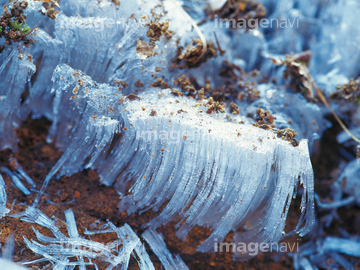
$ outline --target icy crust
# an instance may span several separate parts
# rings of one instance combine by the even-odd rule
[[[71,175],[85,168],[89,168],[102,152],[105,152],[109,146],[115,134],[119,132],[120,120],[120,116],[116,119],[114,113],[115,103],[119,98],[117,92],[120,93],[117,89],[106,84],[98,84],[92,81],[90,77],[81,72],[72,69],[64,64],[57,67],[52,77],[55,86],[52,90],[55,94],[53,106],[53,122],[49,132],[48,142],[52,140],[53,136],[58,136],[57,145],[61,150],[65,151],[64,154],[49,173],[44,182],[43,190],[45,189],[50,180],[59,170],[62,167],[61,175]]]
[[[0,54],[0,111],[0,151],[9,148],[17,150],[17,143],[15,131],[20,122],[20,114],[21,96],[26,86],[26,84],[36,69],[32,61],[32,56],[28,54],[28,51],[23,51],[18,47],[15,46],[8,48]]]
[[[263,130],[246,123],[248,120],[240,116],[231,116],[227,113],[214,112],[207,114],[209,100],[196,100],[180,96],[175,96],[170,89],[153,89],[138,95],[124,96],[116,89],[105,84],[98,84],[92,81],[90,77],[65,65],[57,66],[53,76],[55,96],[54,103],[55,120],[51,129],[51,134],[60,134],[59,146],[66,151],[47,177],[46,182],[61,168],[60,174],[70,175],[86,168],[96,169],[103,183],[110,185],[119,177],[116,186],[123,196],[119,210],[131,213],[152,209],[157,211],[165,202],[169,201],[161,213],[146,225],[156,227],[168,222],[176,216],[181,218],[177,236],[183,240],[195,225],[208,226],[214,230],[211,236],[199,246],[199,250],[204,252],[211,249],[215,239],[223,239],[231,229],[238,229],[246,223],[247,231],[242,234],[243,239],[273,242],[280,240],[284,229],[287,212],[296,187],[299,181],[303,185],[302,214],[299,226],[306,219],[305,227],[296,229],[301,235],[305,234],[311,229],[314,217],[313,196],[313,174],[308,151],[307,141],[302,140],[298,147],[293,147],[290,142],[277,138],[273,131]],[[130,190],[131,195],[127,195],[126,184],[130,181],[134,184]]]
[[[26,119],[29,114],[34,118],[45,116],[51,120],[53,119],[52,108],[53,96],[51,92],[51,77],[56,66],[62,63],[68,64],[75,68],[80,69],[99,82],[106,82],[113,86],[113,81],[126,81],[129,85],[123,92],[129,94],[135,90],[134,83],[139,79],[150,82],[154,82],[153,76],[155,72],[159,76],[168,76],[168,72],[156,70],[156,67],[161,67],[170,60],[169,53],[174,54],[175,38],[171,42],[162,37],[160,41],[156,43],[153,53],[157,53],[156,57],[151,57],[151,61],[144,61],[137,56],[136,45],[138,38],[148,43],[150,39],[146,36],[148,28],[145,24],[155,18],[150,16],[139,20],[145,14],[151,14],[150,9],[159,15],[164,9],[160,7],[155,8],[157,2],[153,1],[145,3],[140,1],[122,2],[122,9],[115,9],[113,3],[106,1],[73,1],[69,2],[65,1],[61,4],[61,12],[51,24],[50,30],[46,27],[37,30],[33,38],[36,43],[31,49],[31,53],[38,70],[29,85],[29,95],[22,106],[22,119]],[[30,22],[39,26],[48,25],[46,16],[42,16],[39,12],[38,2],[29,1],[29,7],[25,10],[30,18]],[[10,71],[17,74],[17,67]],[[166,21],[166,17],[161,20]]]
[[[29,7],[25,10],[30,26],[36,25],[44,29],[37,30],[34,39],[37,43],[32,47],[31,52],[38,67],[36,74],[29,85],[29,95],[22,106],[21,118],[25,120],[31,111],[33,119],[45,116],[51,120],[53,116],[51,112],[52,98],[49,89],[51,74],[57,64],[66,63],[85,72],[98,82],[106,82],[112,84],[114,79],[129,82],[129,87],[125,88],[125,95],[135,91],[134,82],[140,79],[149,86],[156,67],[162,67],[173,55],[177,37],[181,37],[180,44],[185,45],[198,36],[191,29],[191,22],[184,12],[172,12],[180,10],[173,1],[164,1],[164,7],[153,8],[160,2],[154,1],[121,1],[121,8],[108,1],[62,1],[60,13],[54,23],[39,12],[41,2],[29,1]],[[275,54],[283,54],[292,51],[299,52],[309,45],[314,54],[310,64],[310,69],[321,86],[327,86],[327,92],[340,82],[345,82],[348,77],[358,74],[356,64],[360,55],[347,48],[357,47],[356,42],[342,37],[356,36],[356,17],[355,12],[360,6],[354,2],[339,1],[325,5],[318,1],[313,2],[283,1],[276,2],[264,0],[264,4],[269,12],[269,19],[281,18],[285,13],[291,22],[299,16],[301,27],[291,27],[270,29],[265,38],[261,29],[247,33],[233,36],[231,29],[215,27],[217,22],[210,21],[200,26],[206,39],[214,41],[213,28],[218,28],[217,35],[223,48],[227,51],[224,56],[209,60],[210,64],[202,65],[200,69],[205,70],[202,74],[199,69],[194,69],[194,74],[202,85],[206,76],[216,83],[219,79],[214,72],[223,60],[229,60],[249,70],[260,67],[268,74],[276,72],[269,60],[259,57],[259,52],[267,52]],[[146,34],[147,28],[139,18],[144,15],[149,15],[153,11],[159,15],[165,9],[170,11],[162,17],[163,21],[170,19],[170,27],[178,33],[169,43],[163,38],[156,43],[155,50],[159,54],[144,61],[137,56],[135,46],[138,39],[148,41]],[[20,120],[12,119],[13,121],[0,121],[1,132],[0,149],[8,147],[16,150],[16,143],[13,130]],[[9,74],[2,70],[1,77],[15,76],[18,83],[22,79],[25,83],[29,77],[17,64],[8,68]],[[203,15],[202,6],[193,9],[196,20],[200,21]],[[172,80],[175,74],[160,71],[157,76]],[[18,99],[11,102],[13,119],[17,114]],[[313,32],[319,33],[319,38],[310,40]],[[289,39],[283,39],[284,36],[292,37],[293,44],[289,46]],[[281,83],[282,70],[278,69],[278,78]],[[24,86],[18,85],[23,89],[14,96],[25,90]],[[1,93],[0,101],[6,96]],[[185,1],[185,5],[195,6]],[[311,27],[317,30],[306,31]],[[136,19],[129,18],[133,14]],[[307,122],[304,126],[312,126]]]
[[[306,141],[302,140],[299,147],[294,147],[289,143],[278,138],[270,131],[263,130],[246,124],[230,123],[226,120],[226,114],[205,114],[206,107],[198,105],[198,101],[172,96],[168,90],[139,94],[140,101],[128,101],[125,105],[128,117],[124,121],[125,132],[121,140],[122,144],[121,151],[117,151],[115,145],[106,162],[106,167],[98,166],[99,173],[103,180],[111,179],[108,175],[116,175],[115,171],[121,172],[121,179],[135,179],[131,190],[131,196],[124,197],[120,208],[130,213],[138,211],[143,208],[152,208],[157,211],[165,202],[170,200],[158,217],[149,222],[149,226],[157,227],[179,215],[183,219],[179,222],[177,236],[183,239],[195,225],[208,226],[214,229],[212,234],[197,250],[205,252],[212,248],[215,239],[223,239],[230,230],[247,224],[248,231],[241,234],[242,240],[253,241],[255,236],[261,242],[276,242],[282,237],[287,212],[298,180],[305,187],[301,206],[302,212],[300,223],[307,219],[305,227],[296,229],[303,235],[311,229],[314,221],[313,184],[313,174]],[[118,167],[120,157],[131,157],[130,162]],[[154,140],[154,134],[160,137]],[[181,112],[185,107],[188,112]],[[157,116],[150,116],[155,112]],[[150,135],[151,140],[145,138]],[[186,222],[180,226],[182,221]]]
[[[24,121],[31,112],[31,118],[39,118],[44,116],[51,120],[53,119],[52,110],[53,95],[51,92],[51,77],[62,56],[61,47],[65,45],[59,40],[52,37],[43,30],[39,29],[33,39],[37,43],[32,47],[31,54],[32,54],[37,68],[36,73],[32,76],[31,81],[28,85],[29,93],[21,107],[21,116]]]
[[[56,18],[55,29],[55,35],[56,39],[62,42],[61,50],[62,54],[60,62],[66,63],[75,68],[80,69],[98,82],[113,82],[108,80],[120,66],[126,70],[130,70],[137,66],[138,72],[142,73],[140,64],[140,60],[136,55],[136,41],[141,37],[146,37],[146,32],[145,23],[138,22],[133,19],[127,19],[120,24],[116,24],[112,19],[114,26],[108,26],[109,18],[91,17],[87,18],[75,17],[68,17],[61,14]],[[105,27],[112,31],[104,31]],[[125,53],[121,53],[122,49]]]
[[[47,26],[48,18],[39,12],[39,3],[30,0],[26,13],[30,17],[29,22],[44,28],[37,30],[33,38],[37,43],[31,47],[31,54],[37,67],[36,72],[28,85],[29,93],[21,107],[21,120],[26,119],[31,112],[32,119],[44,116],[53,121],[52,107],[53,99],[50,78],[57,64],[65,63],[81,70],[98,82],[114,85],[114,81],[120,81],[127,82],[129,86],[124,89],[124,94],[129,94],[135,91],[142,91],[155,81],[154,77],[162,78],[166,81],[171,81],[179,75],[179,71],[167,72],[167,68],[175,52],[177,38],[181,36],[180,45],[185,46],[190,43],[192,38],[198,38],[197,34],[192,29],[190,19],[184,11],[178,12],[181,8],[172,1],[165,1],[162,6],[156,6],[159,2],[125,1],[121,3],[122,8],[114,8],[114,4],[106,1],[64,1],[61,5],[60,13],[51,25],[50,30]],[[222,81],[215,71],[219,69],[223,60],[228,60],[237,64],[254,68],[259,60],[259,47],[263,47],[266,41],[260,31],[256,31],[241,35],[241,47],[236,37],[231,38],[230,30],[223,28],[216,32],[222,46],[231,48],[225,55],[210,59],[205,63],[191,72],[203,86],[206,78],[211,78],[214,87]],[[154,19],[151,13],[162,14],[161,21],[170,20],[170,29],[175,30],[176,34],[171,40],[166,40],[164,36],[155,44],[154,51],[156,55],[145,60],[140,59],[136,50],[136,44],[138,39],[148,42],[146,22]],[[12,124],[18,121],[0,121],[6,132],[2,132],[3,148],[7,147],[16,148],[15,136],[9,136],[14,128]],[[200,27],[208,41],[215,41],[213,32],[216,22],[210,21]],[[18,65],[14,65],[9,70],[9,74],[16,74],[18,80],[26,81],[29,76],[22,73]],[[135,87],[134,83],[139,80],[146,84],[144,88]],[[145,20],[139,19],[144,15],[148,15]],[[15,101],[11,103],[12,108],[16,107]],[[294,115],[294,122],[298,122]],[[164,14],[164,8],[168,13]]]

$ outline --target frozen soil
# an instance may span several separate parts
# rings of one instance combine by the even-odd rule
[[[118,205],[120,200],[119,196],[114,188],[100,185],[96,172],[91,170],[85,170],[70,177],[62,177],[58,180],[53,179],[42,198],[39,209],[49,217],[53,216],[65,220],[64,211],[71,208],[74,212],[80,236],[93,223],[99,219],[103,224],[108,220],[119,226],[128,223],[139,237],[143,232],[142,225],[158,214],[149,210],[141,215],[133,214],[129,216],[126,212],[119,212]],[[285,254],[264,253],[246,262],[233,262],[231,253],[202,253],[196,252],[196,246],[210,235],[210,230],[205,228],[197,227],[191,231],[184,243],[176,237],[174,228],[177,222],[173,221],[157,230],[164,235],[165,241],[170,251],[174,254],[179,254],[190,269],[292,269],[292,259]],[[47,131],[51,123],[44,118],[35,120],[29,118],[18,128],[17,133],[19,140],[19,152],[13,154],[29,175],[37,184],[38,190],[47,174],[61,156],[54,143],[50,144],[46,142]],[[345,158],[341,155],[341,146],[336,143],[335,136],[341,129],[334,123],[334,127],[325,132],[317,153],[312,157],[315,174],[315,191],[324,199],[327,195],[331,184],[339,174],[337,167],[340,161]],[[0,220],[1,235],[0,242],[3,247],[8,236],[13,235],[15,239],[15,246],[14,261],[28,261],[40,258],[25,246],[23,237],[36,240],[32,227],[36,228],[42,233],[51,237],[51,232],[37,225],[24,222],[8,216]],[[360,207],[343,207],[339,213],[342,221],[336,221],[325,231],[330,235],[338,235],[338,227],[340,226],[352,234],[360,235]],[[17,213],[26,209],[26,205],[30,205],[34,198],[34,193],[30,196],[23,195],[19,189],[12,185],[9,178],[4,176],[8,198],[7,207],[12,209],[11,213]],[[297,224],[300,204],[299,197],[293,202],[288,215],[287,224],[287,231]],[[117,235],[113,234],[104,234],[92,236],[92,240],[107,243],[115,240]],[[12,154],[10,150],[0,152],[0,166],[9,167],[9,158]],[[157,269],[161,269],[161,263],[146,244],[145,244],[152,261]],[[297,241],[300,245],[306,241],[306,237],[302,239],[293,237],[284,241],[293,243]],[[51,269],[51,265],[47,263],[34,264],[41,269]],[[131,257],[129,269],[138,269],[136,261]],[[360,260],[354,261],[355,269],[360,269]],[[97,264],[100,269],[105,269],[106,265]],[[228,234],[226,241],[231,241],[232,235]],[[65,223],[60,229],[66,233]],[[323,213],[318,213],[318,217],[322,217]]]

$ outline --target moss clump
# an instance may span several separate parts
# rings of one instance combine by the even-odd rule
[[[10,28],[15,31],[19,31],[25,34],[29,33],[31,31],[30,27],[23,23],[21,23],[17,21],[18,22],[11,22]]]

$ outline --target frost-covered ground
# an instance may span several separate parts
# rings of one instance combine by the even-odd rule
[[[359,239],[343,230],[341,239],[325,235],[322,231],[339,218],[336,210],[340,207],[358,207],[360,199],[359,180],[360,164],[355,160],[356,144],[349,136],[345,126],[358,136],[360,83],[349,78],[360,76],[359,58],[360,30],[356,23],[360,5],[355,1],[198,1],[84,1],[13,1],[1,4],[0,35],[0,150],[10,149],[14,154],[19,150],[16,129],[29,117],[36,119],[44,117],[51,121],[47,142],[54,143],[63,154],[48,173],[41,187],[37,187],[14,157],[0,172],[25,194],[34,198],[21,214],[9,210],[5,184],[0,174],[0,217],[8,216],[49,228],[54,237],[48,237],[35,230],[37,240],[24,238],[26,246],[42,258],[32,263],[50,261],[55,269],[73,269],[76,265],[83,269],[88,265],[97,265],[91,260],[99,257],[112,268],[126,269],[132,254],[141,269],[154,269],[153,265],[139,237],[146,241],[166,269],[187,269],[180,256],[169,253],[163,238],[155,229],[177,219],[176,236],[183,242],[196,225],[207,228],[212,232],[196,249],[200,252],[214,251],[214,243],[222,242],[231,231],[235,243],[272,245],[293,234],[312,238],[296,253],[291,254],[295,268],[312,269],[316,267],[352,267],[352,257],[360,257]],[[59,230],[54,221],[41,212],[42,199],[47,187],[57,178],[73,175],[85,169],[96,170],[102,184],[112,186],[119,192],[119,210],[139,214],[152,210],[159,214],[143,225],[145,232],[139,236],[126,224],[119,228],[110,222],[95,232],[84,234],[115,232],[119,239],[108,246],[79,235],[71,208],[65,212],[67,234]],[[345,129],[336,139],[348,149],[343,151],[347,161],[340,165],[341,173],[325,199],[314,193],[314,175],[310,155],[318,153],[320,141],[325,131],[332,125],[326,118],[331,112],[342,120]],[[301,197],[297,225],[292,228],[285,227],[290,204],[297,195]],[[256,255],[248,250],[236,250],[233,260],[248,260]],[[318,212],[329,211],[323,219],[315,218],[315,201]],[[247,28],[237,25],[238,21],[246,22]]]

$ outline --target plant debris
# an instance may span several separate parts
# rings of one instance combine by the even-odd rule
[[[217,112],[225,113],[224,107],[217,101],[213,101],[215,100],[211,97],[210,97],[208,102],[207,104],[208,110],[206,112],[207,114],[211,114],[213,112],[219,113]]]
[[[231,113],[235,115],[239,114],[240,110],[238,106],[233,102],[231,102],[230,105],[230,113]]]
[[[203,42],[199,39],[194,39],[191,47],[190,45],[184,50],[183,46],[178,47],[177,51],[177,55],[175,57],[172,61],[172,66],[182,69],[185,68],[195,68],[199,66],[210,58],[217,57],[217,51],[218,49],[213,42],[207,42],[207,47],[205,52],[203,52]]]
[[[6,45],[10,45],[14,42],[22,42],[26,46],[33,43],[35,42],[30,38],[30,34],[32,33],[35,28],[31,29],[26,23],[26,18],[27,18],[24,14],[24,10],[28,7],[28,3],[25,1],[16,1],[10,0],[4,7],[4,11],[2,16],[0,19],[0,38],[3,37]],[[9,13],[8,4],[12,2],[12,6]]]
[[[229,61],[223,61],[221,69],[219,70],[219,74],[221,77],[223,83],[219,87],[212,88],[209,81],[204,87],[206,96],[211,96],[217,101],[221,101],[225,102],[230,101],[237,99],[241,101],[245,101],[249,103],[249,104],[260,98],[260,92],[256,88],[256,84],[254,78],[251,77],[258,74],[254,70],[250,75],[245,72],[238,66],[228,62]]]
[[[292,55],[286,55],[286,59],[284,60],[269,58],[274,64],[286,67],[284,74],[284,79],[290,79],[289,87],[293,89],[294,91],[302,93],[308,101],[314,101],[313,84],[313,80],[311,75],[307,67],[308,67],[310,61],[311,55],[311,51],[305,51],[298,54]]]
[[[163,89],[170,88],[169,84],[161,78],[158,78],[157,81],[151,84],[150,87],[159,87]]]
[[[45,8],[46,12],[45,14],[42,10],[40,10],[43,14],[52,19],[55,20],[57,15],[59,12],[60,11],[54,9],[56,8],[60,8],[59,3],[58,5],[58,0],[36,0],[34,1],[39,1],[43,3],[43,7]]]
[[[276,126],[274,122],[275,118],[270,112],[259,107],[256,111],[257,116],[255,118],[255,123],[253,123],[253,126],[261,128],[267,130],[273,130],[277,135],[277,137],[287,141],[291,143],[294,147],[299,145],[299,143],[297,139],[295,139],[297,133],[295,133],[293,129],[287,128],[279,130],[280,129],[276,129]]]
[[[172,95],[177,96],[183,96],[184,94],[180,92],[180,91],[176,89],[172,89],[171,91]]]
[[[184,75],[181,76],[174,80],[174,85],[178,86],[182,91],[188,95],[192,95],[193,96],[195,95],[197,91],[193,84],[190,82],[189,78],[188,78]]]
[[[243,81],[239,83],[240,90],[238,95],[238,99],[241,101],[242,101],[246,100],[249,104],[260,98],[259,92],[256,88],[256,87],[255,83],[251,82],[251,83]]]
[[[148,36],[150,40],[149,43],[151,45],[155,45],[155,41],[161,40],[160,39],[160,38],[163,34],[169,41],[174,34],[174,32],[170,30],[168,30],[169,26],[169,23],[167,22],[161,22],[161,23],[157,21],[152,21],[146,25],[150,26],[149,27],[147,33],[147,38]]]
[[[297,133],[295,133],[293,129],[287,128],[279,130],[278,129],[277,134],[278,138],[282,138],[282,139],[287,141],[289,142],[295,147],[299,145],[299,143],[297,139],[295,139],[295,135],[296,137]]]
[[[360,104],[360,77],[356,80],[355,81],[352,77],[349,82],[343,85],[338,85],[337,88],[336,86],[337,90],[336,92],[331,94],[330,98],[334,100],[339,100],[339,99],[347,101],[351,101]]]
[[[131,101],[136,100],[136,99],[140,100],[140,99],[137,95],[133,94],[130,94],[125,98]]]
[[[360,143],[360,140],[353,135],[339,117],[333,109],[332,109],[324,95],[314,82],[314,81],[307,67],[309,64],[311,56],[311,51],[307,51],[294,55],[287,55],[285,60],[282,60],[270,58],[273,63],[279,65],[286,66],[286,70],[284,72],[284,77],[286,80],[289,76],[291,78],[290,87],[296,91],[301,92],[308,101],[316,101],[313,93],[313,89],[315,89],[317,95],[320,99],[326,106],[331,112],[339,124],[343,129],[352,139],[358,143]],[[353,85],[356,87],[356,84]]]
[[[134,84],[135,87],[140,88],[144,87],[144,83],[139,80],[137,80]]]
[[[125,88],[129,85],[128,83],[124,81],[120,81],[114,80],[113,83],[117,85],[119,88],[119,90],[123,90]]]
[[[121,5],[120,4],[120,1],[118,0],[111,0],[111,2],[112,2],[117,6]]]
[[[257,116],[256,115],[255,120],[256,122],[252,125],[254,126],[267,130],[276,128],[275,127],[275,122],[274,124],[275,117],[268,111],[261,108],[259,108],[256,110]]]

